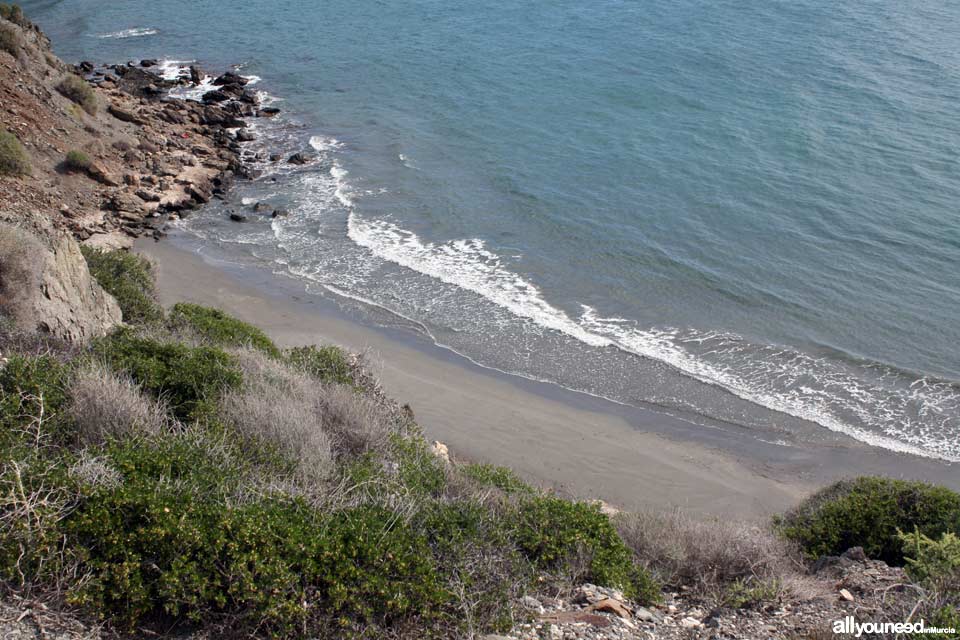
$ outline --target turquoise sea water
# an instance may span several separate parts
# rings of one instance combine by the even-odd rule
[[[233,252],[299,278],[383,322],[405,324],[481,364],[635,404],[779,432],[788,444],[803,434],[845,434],[882,447],[960,461],[960,5],[950,2],[796,0],[791,2],[497,0],[397,2],[350,0],[268,2],[40,0],[22,3],[67,59],[196,61],[216,72],[238,63],[285,110],[281,121],[258,124],[254,149],[315,152],[319,161],[302,169],[277,168],[185,223],[185,229]],[[224,213],[263,200],[291,209],[288,219],[230,224]]]

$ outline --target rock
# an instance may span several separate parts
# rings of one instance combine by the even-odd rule
[[[431,452],[436,456],[446,463],[450,463],[450,458],[448,446],[443,443],[439,441],[434,441],[431,446]]]
[[[144,59],[140,61],[140,66],[145,68],[150,67],[154,67],[158,65],[158,59]]]
[[[65,231],[55,228],[51,221],[40,216],[9,215],[2,218],[17,226],[7,225],[0,231],[3,235],[15,234],[26,250],[33,277],[28,287],[19,287],[16,292],[18,306],[28,311],[22,318],[14,318],[24,329],[37,330],[74,343],[83,343],[92,338],[104,335],[121,322],[121,312],[116,302],[90,275],[77,241]]]
[[[232,211],[229,215],[230,220],[237,222],[244,223],[242,222],[247,222],[248,219],[246,215],[241,214],[233,212]]]
[[[234,85],[244,86],[249,83],[249,79],[232,72],[227,72],[216,78],[212,83],[217,86]]]
[[[138,189],[135,193],[139,198],[146,202],[161,202],[161,196],[154,192],[144,189]]]
[[[273,208],[269,204],[262,202],[257,202],[253,207],[253,211],[257,213],[264,213],[271,210]]]
[[[262,107],[257,113],[258,117],[273,117],[280,113],[280,109],[275,107]]]
[[[256,136],[252,133],[244,130],[239,130],[236,135],[236,140],[239,142],[251,142],[255,140]]]
[[[523,597],[521,601],[524,607],[531,610],[536,611],[542,610],[542,604],[535,598],[528,595]]]
[[[627,619],[631,618],[632,615],[628,607],[614,599],[609,598],[605,598],[589,606],[587,611],[596,611],[608,613],[612,613],[622,618]]]
[[[311,155],[301,152],[299,152],[294,154],[288,158],[288,163],[298,165],[304,165],[313,160],[313,158]]]
[[[220,90],[212,90],[203,94],[201,99],[205,104],[224,102],[231,99],[229,95]]]
[[[202,204],[209,202],[212,196],[212,187],[208,184],[197,184],[189,184],[186,189],[187,194],[191,196],[193,199]]]
[[[289,211],[285,209],[279,208],[273,211],[271,215],[272,218],[279,218],[284,217],[284,218],[289,216]]]
[[[601,513],[609,517],[614,516],[622,512],[617,508],[610,505],[604,501],[599,499],[592,502],[600,508]]]
[[[137,214],[142,214],[144,210],[143,202],[133,194],[126,192],[117,192],[109,196],[104,202],[102,206],[105,209],[117,212],[125,212]]]
[[[702,626],[701,622],[695,618],[690,617],[686,617],[680,620],[680,624],[683,628],[692,629],[698,628]]]
[[[855,562],[867,562],[868,558],[864,551],[862,547],[857,546],[849,549],[842,554],[842,557],[846,558]]]
[[[816,574],[828,569],[841,571],[853,565],[853,561],[847,558],[835,556],[823,556],[815,561],[810,568],[811,574]]]
[[[131,111],[124,109],[113,104],[108,105],[108,112],[116,118],[122,121],[135,124],[143,127],[144,122],[137,114]]]
[[[82,61],[77,65],[77,69],[82,73],[87,74],[92,73],[95,67],[93,63],[89,61]]]
[[[127,68],[117,83],[117,88],[130,95],[143,98],[154,98],[163,92],[162,87],[166,87],[172,84],[159,76],[153,73],[140,68]]]
[[[643,607],[638,607],[636,611],[634,612],[634,616],[638,619],[645,622],[654,622],[658,620],[658,617],[654,613],[647,609]]]
[[[129,186],[138,187],[140,184],[140,177],[134,174],[128,173],[123,175],[123,183]]]
[[[106,186],[116,187],[121,185],[119,180],[100,160],[92,160],[86,170],[87,174],[93,179]]]
[[[272,162],[278,162],[282,159],[282,155],[278,153],[274,153],[269,156],[269,160]]]
[[[205,74],[202,71],[199,67],[195,65],[191,65],[189,68],[190,82],[194,84],[200,84],[203,80]]]
[[[854,598],[852,594],[846,588],[842,588],[839,590],[839,594],[842,599],[850,602],[854,602]]]
[[[131,236],[118,231],[112,231],[114,232],[95,234],[83,241],[82,245],[104,251],[123,250],[129,249],[133,246],[134,240]]]

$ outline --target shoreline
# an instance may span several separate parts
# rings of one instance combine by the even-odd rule
[[[551,384],[488,369],[408,331],[366,325],[343,311],[334,300],[307,292],[303,283],[256,266],[232,263],[206,255],[200,242],[173,232],[172,237],[159,243],[140,238],[134,248],[155,262],[159,299],[166,306],[181,300],[214,306],[262,328],[281,346],[329,342],[372,355],[386,391],[397,400],[411,405],[428,439],[446,443],[454,456],[511,467],[526,479],[579,498],[599,498],[621,509],[681,509],[699,516],[720,515],[746,519],[763,518],[794,506],[802,497],[828,483],[846,477],[869,474],[925,480],[960,488],[960,479],[952,465],[864,445],[850,438],[848,444],[787,446],[760,440],[756,432],[726,424],[697,424],[648,409],[623,405]]]

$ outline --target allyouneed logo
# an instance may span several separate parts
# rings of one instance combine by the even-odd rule
[[[855,620],[853,616],[846,616],[844,619],[833,621],[833,634],[849,634],[859,638],[865,634],[920,634],[924,633],[941,634],[948,634],[955,633],[956,629],[927,627],[923,620],[914,623],[872,622],[860,623]]]

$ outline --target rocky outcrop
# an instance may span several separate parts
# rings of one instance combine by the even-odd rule
[[[24,272],[32,272],[23,285],[2,281],[12,275],[6,270],[0,272],[0,287],[5,289],[12,285],[20,286],[17,303],[21,313],[8,313],[25,330],[36,330],[71,342],[82,343],[106,333],[121,322],[121,311],[115,300],[91,277],[77,241],[68,233],[40,217],[28,219],[1,214],[0,234],[5,235],[13,241],[31,243],[31,252],[21,258],[31,262],[23,267]]]

